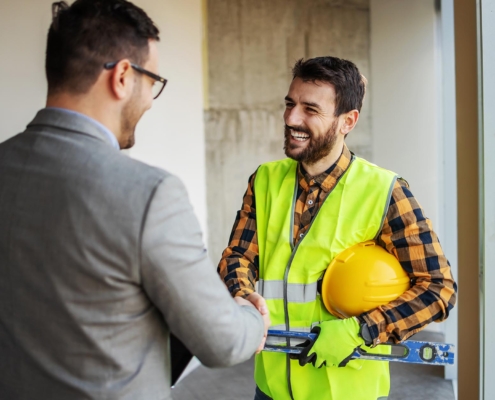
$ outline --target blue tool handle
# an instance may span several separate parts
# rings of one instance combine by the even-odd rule
[[[369,353],[361,348],[354,349],[353,358],[357,358],[369,360],[388,361],[435,365],[450,365],[454,364],[454,346],[450,344],[419,341],[408,340],[397,344],[390,344],[378,345],[376,348],[386,345],[392,347],[392,354],[386,354]]]
[[[435,365],[448,365],[454,364],[454,346],[449,344],[418,341],[405,341],[398,344],[383,344],[376,347],[384,346],[388,346],[392,347],[392,354],[388,354],[370,353],[361,348],[356,348],[351,357],[358,359],[412,363]],[[267,336],[284,338],[289,339],[286,343],[290,343],[290,339],[293,339],[305,340],[304,346],[276,345],[269,344],[265,345],[264,351],[277,352],[288,354],[295,356],[301,354],[302,350],[312,346],[319,336],[315,333],[309,333],[274,330],[269,330]]]
[[[268,336],[277,337],[290,338],[307,340],[309,339],[314,341],[317,339],[318,335],[319,334],[313,333],[297,332],[293,331],[273,330],[268,330]]]
[[[274,330],[268,330],[268,334],[267,336],[284,338],[289,339],[297,339],[307,341],[304,347],[296,346],[285,345],[283,346],[266,344],[263,351],[277,352],[294,355],[296,356],[300,354],[302,350],[306,347],[311,347],[316,340],[319,334],[313,333],[307,333],[290,331]]]

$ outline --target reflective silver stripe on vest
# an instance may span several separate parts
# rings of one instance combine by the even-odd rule
[[[294,303],[307,303],[316,300],[317,292],[317,281],[309,284],[287,283],[287,301]],[[258,280],[258,291],[265,299],[274,300],[284,300],[284,280]]]

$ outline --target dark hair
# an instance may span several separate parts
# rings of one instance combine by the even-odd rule
[[[48,34],[45,66],[48,85],[48,93],[52,94],[62,90],[77,94],[86,93],[97,79],[103,68],[103,63],[117,61],[124,58],[129,58],[132,62],[140,65],[147,60],[149,51],[148,39],[159,40],[159,31],[152,21],[142,9],[125,0],[77,0],[69,7],[65,1],[56,2],[52,4],[53,18]]]
[[[335,117],[355,109],[360,111],[361,109],[366,89],[366,79],[359,71],[355,64],[350,61],[334,57],[327,56],[325,57],[318,57],[306,60],[300,59],[293,68],[293,79],[299,78],[305,81],[317,82],[318,81],[325,82],[333,85],[336,95],[335,106]]]

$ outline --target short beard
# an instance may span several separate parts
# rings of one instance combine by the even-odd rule
[[[128,149],[134,146],[135,142],[135,130],[138,122],[143,114],[139,112],[139,107],[141,103],[139,96],[139,94],[141,91],[141,80],[138,79],[135,84],[132,96],[124,107],[122,111],[121,118],[121,141],[124,141],[120,144],[121,149]]]
[[[296,161],[304,163],[308,165],[312,165],[328,155],[334,147],[337,139],[337,134],[338,118],[332,124],[330,128],[325,135],[315,138],[313,134],[310,130],[300,126],[296,127],[285,126],[285,137],[284,150],[286,155]],[[306,133],[309,135],[309,143],[303,150],[298,152],[296,147],[290,145],[291,134],[291,130]]]

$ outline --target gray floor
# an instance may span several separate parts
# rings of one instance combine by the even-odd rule
[[[200,366],[178,384],[173,391],[173,400],[253,400],[255,385],[253,379],[253,362],[251,360],[243,364],[234,367],[222,369],[210,369]],[[391,377],[391,392],[388,400],[455,400],[451,382],[443,379],[443,367],[436,366],[396,363],[390,363]],[[414,336],[414,340],[441,341],[441,335],[433,333],[422,332]]]

